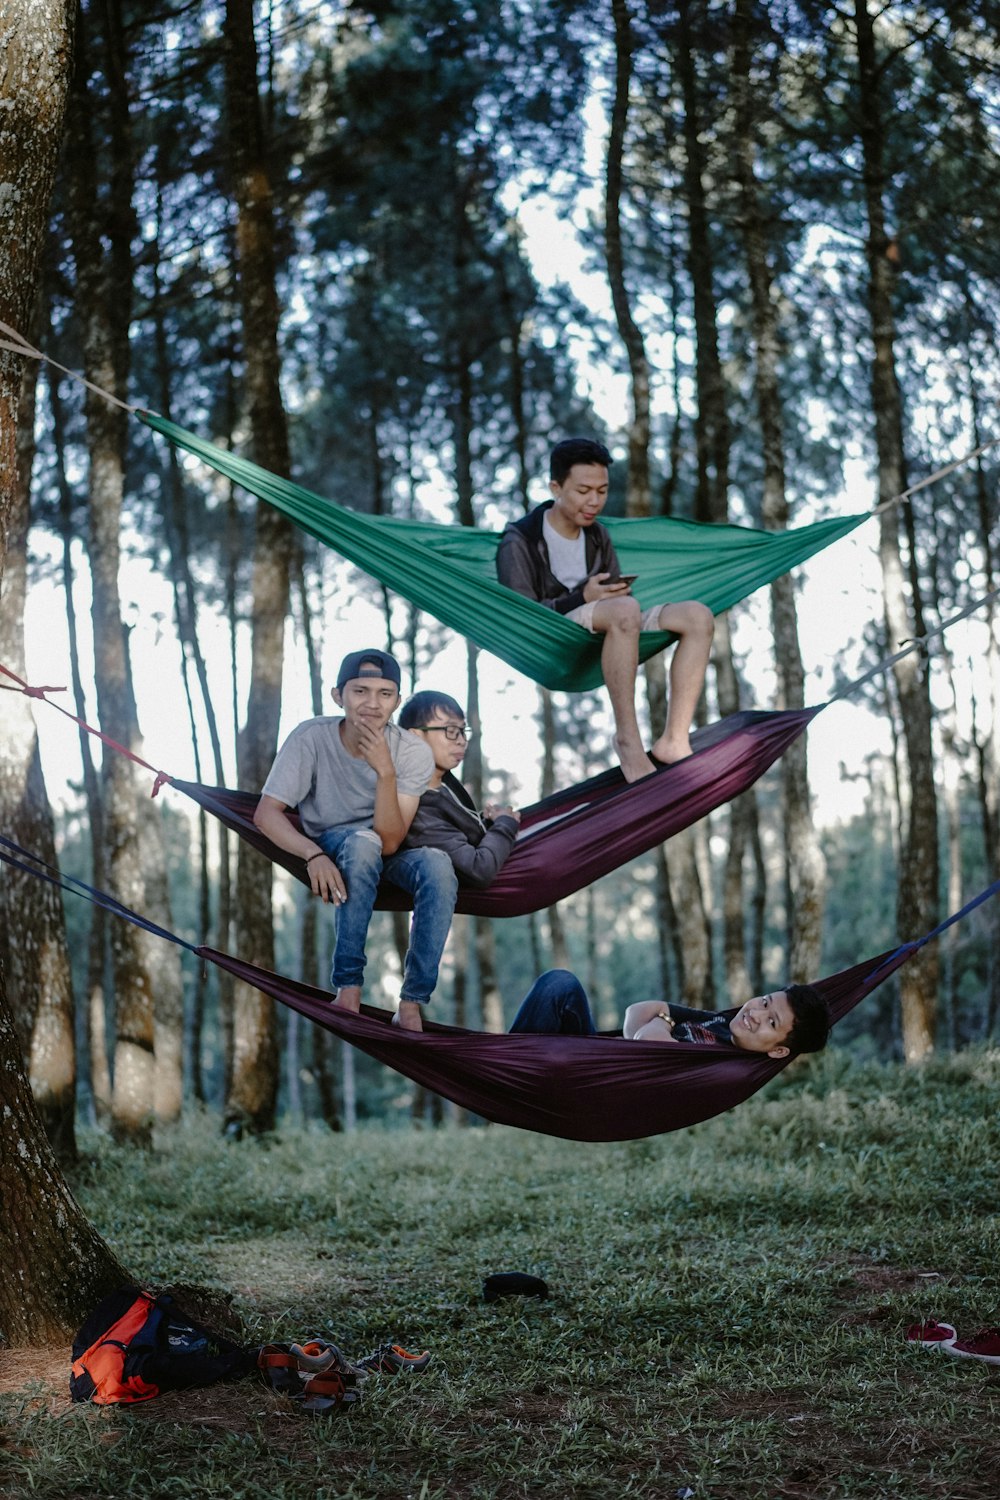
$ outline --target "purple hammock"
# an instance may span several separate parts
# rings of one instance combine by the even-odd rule
[[[698,1123],[743,1103],[789,1062],[727,1048],[683,1043],[634,1042],[618,1037],[488,1034],[428,1022],[418,1036],[390,1024],[392,1013],[365,1006],[358,1016],[331,1005],[329,992],[283,978],[210,948],[198,947],[200,955],[420,1085],[493,1122],[581,1142],[613,1142],[658,1135]],[[816,982],[836,1023],[938,932]]]
[[[140,916],[106,894],[50,867],[0,836],[0,860],[91,901],[222,968],[407,1077],[491,1121],[562,1138],[588,1142],[608,1142],[652,1136],[695,1124],[742,1103],[784,1068],[789,1060],[683,1043],[635,1042],[613,1037],[586,1038],[520,1034],[488,1034],[432,1023],[419,1035],[391,1026],[391,1013],[367,1007],[357,1016],[331,1005],[328,992],[277,975],[210,948],[194,945]],[[816,982],[836,1023],[929,942],[1000,891],[999,879],[925,936]]]
[[[492,917],[512,917],[538,911],[583,888],[659,844],[751,787],[826,705],[794,711],[742,711],[695,732],[692,736],[693,756],[630,786],[616,768],[524,808],[517,842],[496,879],[484,890],[460,888],[456,911]],[[170,783],[308,886],[304,862],[270,842],[252,823],[258,795],[169,778]],[[382,909],[405,910],[412,904],[408,892],[383,882],[377,904]]]

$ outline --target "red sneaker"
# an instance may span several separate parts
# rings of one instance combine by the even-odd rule
[[[1000,1327],[990,1327],[982,1330],[967,1339],[955,1340],[945,1345],[945,1352],[957,1356],[977,1359],[994,1364],[1000,1365]]]
[[[911,1325],[907,1330],[905,1336],[907,1341],[918,1343],[926,1347],[937,1347],[950,1350],[957,1336],[954,1326],[931,1319],[923,1323]]]

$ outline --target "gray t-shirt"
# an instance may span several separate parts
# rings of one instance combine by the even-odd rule
[[[321,717],[305,721],[294,729],[279,750],[261,793],[298,810],[304,832],[312,838],[331,828],[372,828],[377,777],[375,771],[364,759],[351,756],[343,746],[340,733],[343,717]],[[434,769],[433,751],[422,739],[390,723],[384,731],[397,777],[397,790],[400,795],[419,796],[426,789]]]

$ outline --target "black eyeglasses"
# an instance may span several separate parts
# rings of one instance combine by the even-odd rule
[[[474,732],[466,725],[428,725],[413,725],[409,726],[411,730],[421,730],[427,732],[442,732],[449,741],[456,742],[463,740],[467,741]]]

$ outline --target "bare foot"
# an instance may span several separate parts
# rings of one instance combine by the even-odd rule
[[[360,1012],[361,996],[361,986],[344,986],[338,992],[333,1003],[338,1006],[356,1014]]]
[[[393,1019],[393,1023],[403,1029],[416,1032],[422,1032],[421,1006],[415,1002],[400,1000],[398,1004],[398,1009]]]
[[[653,768],[640,742],[633,743],[625,743],[615,736],[614,743],[625,780],[630,784],[653,774]]]
[[[665,734],[652,746],[651,753],[658,765],[671,765],[689,757],[693,752],[687,735],[682,736],[675,739],[668,739]]]

